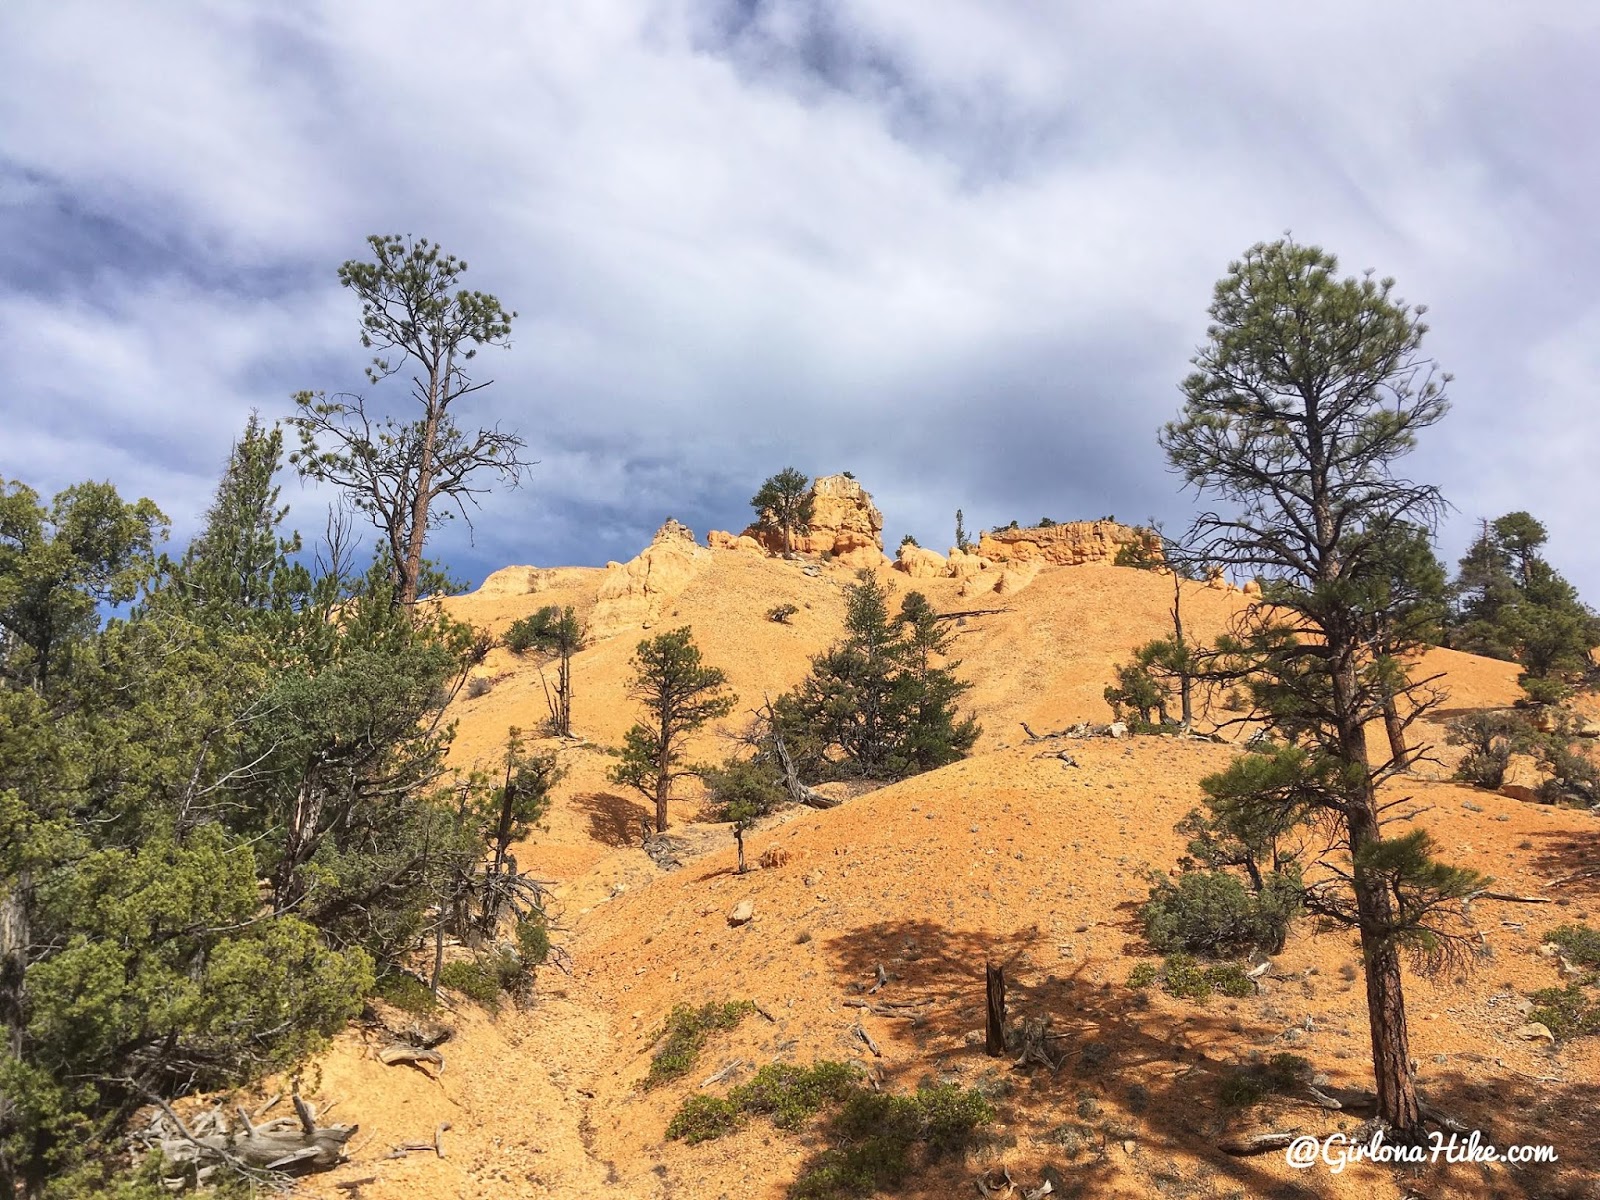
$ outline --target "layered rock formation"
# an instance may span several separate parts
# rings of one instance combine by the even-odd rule
[[[648,626],[657,620],[668,603],[683,591],[699,571],[711,552],[697,544],[693,531],[669,517],[643,552],[625,564],[609,563],[599,587],[597,602],[590,624],[595,637],[606,637],[629,629]]]
[[[1148,535],[1144,531],[1109,521],[1071,522],[1043,527],[1001,529],[983,533],[977,549],[977,556],[996,562],[1036,562],[1048,565],[1079,565],[1098,562],[1112,563],[1122,547],[1143,542]]]

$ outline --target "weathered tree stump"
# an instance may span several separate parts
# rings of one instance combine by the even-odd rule
[[[989,962],[986,966],[986,1053],[992,1057],[998,1057],[1006,1053],[1005,1034],[1005,983],[1003,967]]]

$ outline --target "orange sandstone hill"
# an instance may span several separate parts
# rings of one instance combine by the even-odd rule
[[[442,1072],[379,1063],[373,1033],[347,1033],[319,1065],[318,1093],[361,1127],[350,1163],[306,1183],[318,1195],[393,1200],[427,1197],[624,1197],[642,1200],[777,1200],[821,1148],[816,1131],[784,1133],[763,1120],[698,1147],[663,1138],[671,1113],[691,1094],[719,1095],[769,1061],[855,1060],[889,1091],[949,1080],[992,1096],[1000,1117],[980,1151],[922,1169],[897,1195],[976,1196],[979,1174],[1007,1171],[1023,1191],[1054,1177],[1052,1196],[1584,1196],[1600,1168],[1600,1056],[1591,1037],[1555,1047],[1521,1038],[1528,992],[1563,982],[1541,946],[1553,926],[1600,914],[1596,819],[1447,783],[1447,761],[1420,770],[1392,789],[1400,822],[1430,830],[1450,860],[1493,874],[1497,889],[1550,904],[1474,903],[1477,939],[1470,961],[1406,981],[1417,1079],[1431,1103],[1505,1144],[1552,1143],[1561,1161],[1532,1167],[1430,1164],[1414,1175],[1368,1164],[1296,1171],[1278,1154],[1231,1158],[1218,1143],[1261,1130],[1354,1131],[1356,1118],[1281,1098],[1241,1111],[1223,1104],[1218,1085],[1239,1064],[1286,1050],[1308,1059],[1329,1088],[1367,1086],[1369,1048],[1357,950],[1348,934],[1317,935],[1304,920],[1250,997],[1196,1003],[1126,986],[1133,967],[1154,957],[1140,938],[1136,907],[1184,849],[1173,825],[1200,802],[1199,780],[1238,752],[1230,745],[1162,737],[1031,740],[1024,736],[1110,718],[1101,691],[1132,648],[1166,629],[1172,578],[1109,564],[1117,537],[1102,530],[1103,554],[934,554],[915,569],[855,543],[843,558],[779,558],[728,534],[705,546],[673,522],[635,560],[603,569],[507,567],[448,609],[496,634],[543,605],[573,606],[597,635],[574,660],[574,741],[543,741],[568,767],[546,825],[516,850],[519,863],[553,884],[570,973],[542,970],[534,1002],[493,1016],[453,996]],[[609,754],[637,713],[625,694],[634,645],[651,631],[690,626],[707,662],[725,670],[743,710],[793,685],[842,629],[842,589],[865,565],[898,595],[916,588],[953,619],[954,652],[984,734],[969,760],[817,810],[782,812],[747,837],[749,856],[768,865],[736,876],[729,827],[705,822],[691,786],[673,804],[666,868],[640,848],[644,803],[606,782]],[[491,763],[510,728],[539,729],[547,707],[538,665],[495,648],[482,665],[478,695],[456,701],[455,766]],[[673,1005],[752,1000],[762,1012],[711,1038],[689,1078],[643,1092],[655,1036]],[[1007,962],[1014,1018],[1048,1020],[1060,1067],[1020,1066],[982,1051],[984,962]],[[1517,695],[1515,666],[1436,650],[1422,669],[1443,674],[1451,712],[1509,704]],[[1247,598],[1220,584],[1180,584],[1186,624],[1198,639],[1217,634]],[[436,1136],[446,1152],[388,1157],[392,1147]],[[727,752],[721,731],[704,731],[693,750],[707,760]],[[797,609],[788,625],[766,617],[781,602]],[[727,914],[745,900],[754,917],[735,927]]]

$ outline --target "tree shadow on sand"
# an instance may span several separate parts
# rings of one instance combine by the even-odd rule
[[[1534,870],[1552,882],[1545,884],[1549,890],[1542,893],[1557,901],[1600,896],[1600,837],[1594,834],[1582,835],[1565,832],[1536,833],[1535,836],[1543,841],[1535,843]]]
[[[980,1172],[1006,1165],[1025,1188],[1053,1179],[1052,1197],[1124,1194],[1129,1186],[1149,1195],[1313,1197],[1335,1186],[1326,1166],[1292,1171],[1279,1150],[1256,1157],[1230,1156],[1218,1143],[1265,1130],[1292,1130],[1321,1137],[1357,1130],[1365,1111],[1329,1112],[1302,1095],[1271,1096],[1243,1108],[1225,1104],[1221,1090],[1244,1066],[1292,1049],[1318,1071],[1336,1068],[1334,1046],[1315,1035],[1285,1042],[1285,1012],[1295,995],[1287,986],[1253,999],[1187,1005],[1180,1015],[1158,1009],[1142,991],[1089,975],[1121,963],[1062,961],[1055,936],[1030,926],[1004,936],[915,920],[878,922],[826,940],[841,998],[879,1004],[881,1012],[847,1007],[884,1050],[873,1061],[886,1090],[909,1091],[926,1082],[954,1082],[989,1094],[1000,1111],[997,1139],[963,1163],[931,1164],[895,1193],[921,1199],[970,1192]],[[1462,1055],[1446,1068],[1432,1063],[1418,1078],[1426,1101],[1498,1146],[1548,1144],[1558,1148],[1560,1163],[1505,1167],[1470,1177],[1442,1172],[1486,1172],[1478,1166],[1359,1167],[1363,1172],[1393,1172],[1397,1192],[1515,1197],[1600,1196],[1592,1187],[1600,1168],[1600,1084],[1531,1080],[1481,1057]],[[1020,1048],[1000,1058],[984,1055],[984,963],[1007,964],[1008,1023],[1019,1037],[1023,1025],[1044,1021],[1056,1067],[1017,1064]],[[821,1162],[824,1146],[802,1165],[801,1172]],[[871,992],[882,966],[887,982]]]
[[[650,814],[643,804],[613,793],[590,792],[573,795],[571,804],[579,812],[587,815],[589,822],[589,835],[593,840],[612,847],[623,847],[639,845]]]

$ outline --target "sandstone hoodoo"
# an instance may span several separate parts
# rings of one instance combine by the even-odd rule
[[[806,532],[794,535],[794,547],[797,552],[808,554],[828,554],[847,566],[877,566],[884,559],[882,542],[883,516],[861,484],[848,474],[818,477],[811,485],[812,513]],[[780,529],[765,527],[759,522],[748,527],[732,548],[743,548],[743,540],[748,537],[772,553],[783,553],[783,535]],[[727,545],[731,535],[716,532],[710,539],[713,545]]]

